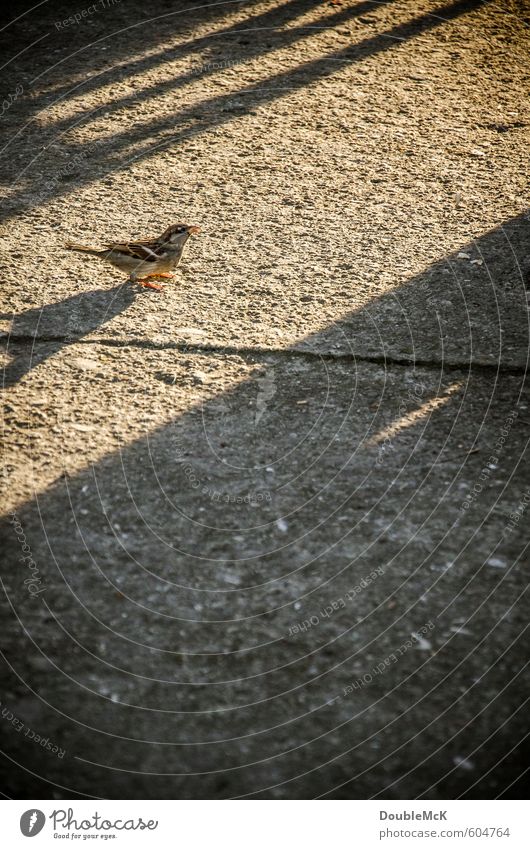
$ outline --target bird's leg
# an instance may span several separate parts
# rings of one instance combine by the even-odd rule
[[[144,280],[139,280],[136,272],[131,272],[129,279],[129,282],[137,284],[143,287],[153,289],[159,291],[164,291],[162,286],[157,284],[148,282]],[[154,276],[153,274],[149,276]]]
[[[139,279],[138,284],[146,288],[147,288],[159,291],[164,291],[164,289],[161,285],[147,281],[148,280],[140,280]]]
[[[139,281],[142,286],[156,290],[163,291],[163,287],[159,285],[154,283],[149,282],[145,281]],[[148,275],[147,276],[151,278],[171,278],[174,276],[170,273],[159,272],[155,272]]]

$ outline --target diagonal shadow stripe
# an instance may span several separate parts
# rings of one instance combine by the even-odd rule
[[[83,115],[80,122],[76,122],[75,126],[79,127],[93,119],[125,107],[135,106],[142,102],[178,89],[197,79],[203,80],[217,73],[216,62],[202,64],[192,56],[211,44],[231,38],[251,37],[253,33],[270,30],[274,41],[266,46],[252,41],[247,45],[244,54],[236,49],[234,65],[240,63],[249,64],[257,58],[292,45],[319,30],[333,29],[354,17],[358,17],[386,4],[385,0],[369,0],[319,18],[312,24],[289,28],[283,32],[281,27],[305,13],[315,5],[314,0],[293,0],[285,9],[280,19],[276,7],[249,20],[250,26],[238,24],[223,30],[217,31],[174,48],[160,59],[161,62],[183,57],[187,57],[199,66],[165,82],[135,90],[134,94],[103,103],[93,111]],[[71,128],[72,117],[47,124],[44,138],[52,139]],[[141,59],[138,64],[152,66],[152,60]],[[84,95],[91,85],[81,82]],[[126,67],[126,76],[132,75],[132,68]],[[64,95],[71,94],[71,89],[65,89]],[[94,79],[92,87],[97,85]]]
[[[483,6],[485,0],[457,0],[457,2],[440,7],[436,13],[427,13],[382,33],[304,64],[292,70],[280,73],[260,82],[258,87],[244,88],[205,100],[170,116],[148,122],[116,134],[98,144],[97,155],[91,157],[90,172],[80,174],[67,186],[56,181],[44,200],[66,195],[108,173],[130,166],[131,162],[153,155],[168,145],[177,144],[184,140],[223,125],[244,114],[254,106],[275,101],[288,93],[335,74],[342,62],[355,63],[390,49],[397,49],[399,45],[453,19]],[[18,205],[28,197],[28,187],[24,187],[11,194],[6,208],[16,211]],[[86,146],[77,144],[65,145],[65,153],[75,161],[86,155]],[[233,106],[233,100],[242,96],[249,97],[244,106]],[[143,142],[143,146],[122,155],[121,150]],[[181,126],[178,132],[174,132],[176,120]],[[355,7],[348,9],[349,15],[355,15]]]

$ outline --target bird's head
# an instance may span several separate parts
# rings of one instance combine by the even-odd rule
[[[186,241],[190,235],[199,233],[200,229],[197,225],[175,224],[166,229],[160,238],[161,243],[170,245],[176,247],[182,246]]]

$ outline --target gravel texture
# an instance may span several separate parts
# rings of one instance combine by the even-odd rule
[[[526,2],[318,2],[134,3],[123,0],[68,24],[69,4],[49,3],[27,14],[14,3],[9,15],[21,18],[3,31],[5,94],[20,92],[3,111],[2,337],[4,354],[3,596],[2,793],[15,798],[486,798],[518,796],[528,761],[523,637],[528,480],[526,448],[530,415],[526,376],[529,341],[527,288],[530,273],[528,187],[530,10]],[[157,234],[177,220],[200,225],[173,280],[161,294],[129,284],[110,265],[63,249],[66,241],[96,244]],[[54,754],[15,729],[10,714],[61,749]]]

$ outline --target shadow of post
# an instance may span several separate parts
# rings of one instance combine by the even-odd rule
[[[193,106],[133,127],[129,126],[98,143],[90,158],[90,169],[77,169],[87,155],[86,145],[81,143],[62,144],[62,151],[76,167],[74,175],[68,173],[69,182],[55,179],[43,194],[38,191],[42,178],[41,172],[33,178],[27,174],[28,183],[12,193],[5,205],[7,218],[16,213],[22,203],[38,207],[41,203],[67,194],[110,173],[131,166],[131,146],[144,143],[142,147],[134,147],[133,158],[138,161],[155,154],[169,145],[177,145],[185,140],[223,125],[246,113],[251,108],[272,102],[296,90],[335,74],[341,63],[355,63],[391,49],[399,49],[400,45],[468,12],[481,7],[490,0],[456,0],[439,8],[435,12],[419,15],[384,32],[367,38],[260,81],[257,85],[246,86],[193,104]],[[323,24],[333,26],[365,13],[367,4],[363,2],[322,18]],[[181,79],[151,87],[143,93],[135,94],[135,101],[148,99],[190,81],[192,74],[185,74]],[[307,27],[302,26],[279,34],[280,41],[291,44],[307,32]],[[57,131],[67,132],[65,124],[53,127],[53,139],[58,138]],[[255,47],[249,53],[254,58],[268,49]],[[249,100],[242,106],[234,106],[234,100],[243,96]],[[310,7],[293,5],[296,12]]]

